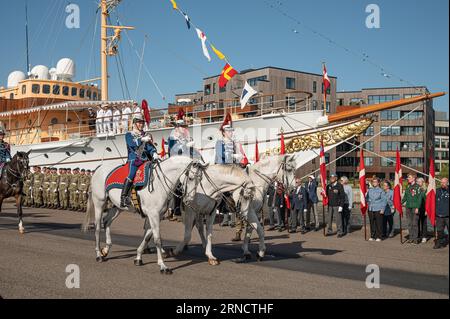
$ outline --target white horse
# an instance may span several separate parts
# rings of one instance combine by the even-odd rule
[[[175,187],[181,179],[184,184],[185,194],[184,203],[188,205],[192,201],[196,189],[201,179],[201,173],[207,166],[202,164],[197,160],[182,156],[176,156],[168,159],[155,166],[153,173],[154,178],[153,185],[154,191],[150,192],[147,186],[137,192],[139,196],[142,210],[151,227],[150,229],[146,230],[143,241],[137,250],[137,256],[134,262],[136,266],[143,266],[142,253],[152,235],[157,249],[158,259],[158,263],[161,273],[170,274],[173,272],[164,264],[161,239],[160,234],[160,221],[161,217],[167,209],[168,201],[174,194]],[[105,165],[100,167],[92,177],[91,186],[92,191],[89,197],[88,208],[82,230],[87,231],[94,210],[95,214],[96,260],[101,263],[108,254],[112,244],[110,227],[112,223],[120,214],[124,210],[120,208],[120,203],[121,189],[113,189],[108,192],[105,189],[105,183],[108,176],[115,166]],[[100,250],[100,234],[102,218],[106,234],[106,247]],[[112,203],[112,208],[106,209],[108,202]],[[124,211],[129,211],[133,212],[136,210],[132,207]]]
[[[236,165],[210,165],[204,172],[203,177],[192,202],[190,206],[183,206],[185,231],[184,239],[175,249],[174,254],[177,255],[182,252],[185,246],[189,244],[191,237],[194,225],[197,225],[204,249],[210,265],[219,265],[219,260],[212,254],[212,234],[216,213],[216,208],[220,201],[225,200],[223,193],[229,193],[233,194],[233,199],[235,203],[240,203],[240,211],[242,218],[246,219],[251,202],[255,189],[254,185],[243,169]],[[206,221],[206,238],[203,220],[205,217]]]
[[[259,240],[259,250],[257,254],[257,260],[260,261],[264,258],[266,247],[264,241],[265,233],[264,228],[258,217],[258,213],[262,211],[268,189],[271,183],[276,179],[284,183],[291,184],[291,182],[294,178],[296,167],[295,156],[291,155],[276,155],[272,156],[265,156],[258,162],[249,167],[248,173],[255,186],[255,195],[253,198],[249,212],[248,219],[249,225],[246,226],[243,244],[244,260],[252,259],[248,247],[253,230],[256,230]]]

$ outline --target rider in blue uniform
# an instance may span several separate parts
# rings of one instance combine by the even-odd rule
[[[6,135],[5,131],[1,128],[0,129],[0,174],[1,174],[3,166],[7,163],[11,161],[12,159],[10,152],[11,152],[10,145],[6,142],[4,140],[5,135]]]
[[[135,175],[139,167],[145,162],[151,160],[159,159],[156,148],[153,143],[152,135],[146,135],[143,130],[145,122],[141,114],[137,114],[133,120],[133,131],[126,133],[125,137],[127,146],[128,153],[129,173],[125,181],[121,196],[121,207],[129,207],[131,204],[130,193]]]

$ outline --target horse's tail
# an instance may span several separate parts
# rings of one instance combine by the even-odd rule
[[[94,205],[92,197],[92,192],[90,192],[88,196],[87,206],[87,210],[85,216],[84,222],[83,222],[81,230],[86,233],[88,231],[91,220],[93,215],[95,211]]]

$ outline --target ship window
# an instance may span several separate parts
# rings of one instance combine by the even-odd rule
[[[97,93],[95,92],[93,92],[93,100],[97,100]]]
[[[68,86],[64,86],[62,90],[62,92],[64,96],[68,96],[69,94],[69,88]]]
[[[53,118],[50,123],[52,124],[50,125],[57,125],[58,123],[58,119],[57,118]]]
[[[23,85],[22,88],[22,94],[26,94],[26,85]]]
[[[75,95],[76,97],[78,93],[78,89],[76,87],[72,87],[71,94],[74,98]]]
[[[85,96],[85,89],[80,89],[80,93],[79,94],[80,98],[84,98]]]
[[[59,95],[60,93],[60,85],[53,85],[53,95]]]
[[[90,90],[87,90],[87,94],[86,94],[88,99],[91,99],[92,94]]]
[[[14,93],[11,93],[10,95],[10,99],[14,99]]]
[[[33,84],[32,87],[32,93],[35,94],[39,94],[40,92],[40,85],[38,84]]]
[[[46,94],[50,94],[50,85],[43,85],[43,93]]]

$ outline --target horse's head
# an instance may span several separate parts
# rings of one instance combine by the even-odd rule
[[[195,195],[197,191],[198,186],[201,182],[203,175],[203,171],[207,169],[209,165],[197,160],[194,160],[187,170],[185,175],[181,181],[184,186],[184,190],[183,199],[185,203],[193,203]]]
[[[18,172],[23,173],[29,170],[29,155],[31,151],[27,152],[17,152],[13,158],[11,162],[13,167],[11,168],[16,169],[17,169]]]

